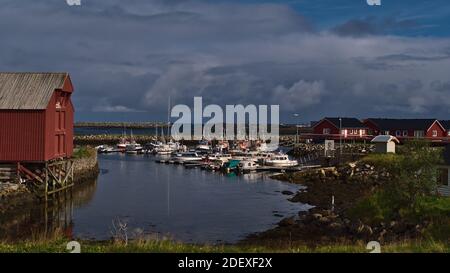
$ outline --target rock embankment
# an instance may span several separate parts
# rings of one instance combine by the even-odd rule
[[[245,244],[260,244],[272,246],[280,246],[300,244],[305,244],[314,246],[333,243],[347,243],[351,242],[376,240],[380,242],[389,242],[418,237],[423,230],[423,226],[394,221],[387,223],[382,223],[372,226],[348,215],[348,209],[364,198],[374,193],[380,185],[386,182],[390,176],[385,170],[379,170],[372,166],[363,162],[356,162],[337,167],[324,168],[302,172],[281,174],[274,178],[306,186],[294,195],[290,200],[294,202],[299,202],[315,206],[307,212],[301,211],[298,216],[282,219],[276,228],[260,233],[251,235],[241,243]]]
[[[74,161],[74,182],[75,184],[79,184],[83,183],[87,181],[90,181],[98,176],[99,170],[97,154],[96,152],[92,152],[89,156],[85,156],[80,158],[75,158]]]

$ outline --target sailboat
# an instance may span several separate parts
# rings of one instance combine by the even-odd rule
[[[131,143],[127,140],[126,135],[125,126],[124,129],[122,133],[122,135],[118,144],[117,143],[117,148],[121,151],[125,151],[126,147]]]
[[[133,136],[133,132],[131,128],[131,133],[130,138],[131,142],[127,144],[125,148],[126,152],[126,153],[131,154],[135,154],[139,153],[143,151],[143,147],[138,143],[136,142]]]

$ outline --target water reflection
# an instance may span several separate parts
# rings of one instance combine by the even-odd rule
[[[61,193],[46,204],[37,204],[18,211],[8,217],[0,216],[0,237],[19,240],[26,238],[47,236],[59,231],[70,237],[96,239],[102,240],[111,238],[112,220],[119,219],[127,222],[131,235],[136,229],[145,234],[158,234],[167,235],[181,241],[200,243],[235,242],[247,234],[272,228],[280,219],[280,214],[284,216],[295,215],[299,210],[309,208],[304,205],[287,201],[289,197],[281,194],[283,190],[296,191],[298,186],[270,179],[267,174],[253,173],[242,175],[216,173],[198,169],[187,169],[182,166],[157,164],[154,157],[141,155],[130,156],[120,154],[99,156],[101,172],[97,180],[90,183],[86,183]]]
[[[58,193],[49,198],[47,202],[43,201],[37,201],[24,207],[18,208],[7,212],[0,216],[0,239],[10,241],[22,241],[28,239],[34,239],[49,238],[57,234],[65,236],[69,238],[73,238],[74,234],[73,230],[74,224],[73,218],[74,210],[87,204],[93,199],[97,186],[97,180],[82,184]]]

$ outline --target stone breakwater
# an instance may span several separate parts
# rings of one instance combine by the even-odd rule
[[[90,181],[94,179],[98,176],[99,172],[99,168],[97,154],[94,150],[91,155],[85,157],[79,158],[74,159],[74,182],[77,186],[77,184],[81,184],[87,181]]]

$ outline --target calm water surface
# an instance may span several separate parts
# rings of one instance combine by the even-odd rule
[[[287,201],[289,197],[280,193],[285,190],[296,192],[298,186],[270,179],[264,174],[257,173],[238,176],[227,175],[196,169],[187,169],[183,166],[158,164],[153,156],[139,155],[109,154],[111,155],[98,155],[101,172],[97,181],[79,187],[61,201],[55,203],[44,210],[35,208],[15,222],[4,225],[25,233],[32,228],[41,230],[61,227],[68,233],[78,238],[110,239],[114,218],[127,223],[130,235],[137,233],[167,235],[177,240],[198,243],[235,242],[251,233],[266,230],[274,226],[280,220],[280,216],[289,216],[297,214],[300,210],[310,208],[306,205]]]

